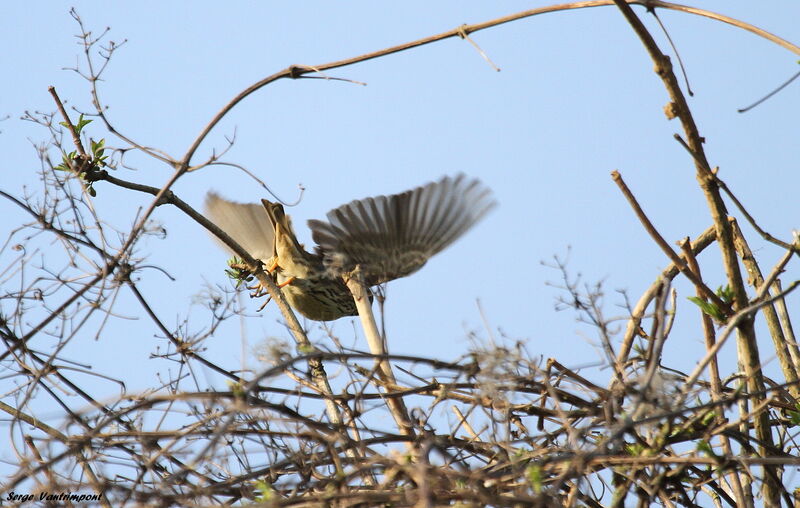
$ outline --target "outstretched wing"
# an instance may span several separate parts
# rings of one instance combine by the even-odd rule
[[[206,213],[210,219],[236,241],[252,256],[263,261],[267,261],[275,255],[275,231],[265,208],[260,204],[245,204],[233,202],[225,199],[212,192],[207,194],[205,202]],[[227,247],[216,239],[227,251]]]
[[[327,215],[328,221],[309,220],[309,225],[327,269],[336,275],[343,275],[360,264],[369,286],[409,275],[422,267],[429,258],[447,247],[463,234],[496,205],[490,190],[477,179],[468,179],[461,173],[454,177],[446,176],[440,180],[399,194],[356,200],[330,211]]]

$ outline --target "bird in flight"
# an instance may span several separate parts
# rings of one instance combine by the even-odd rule
[[[410,275],[421,268],[431,257],[444,249],[460,237],[496,205],[490,190],[478,180],[459,173],[395,195],[372,197],[353,201],[327,212],[327,221],[315,220],[308,221],[316,247],[314,252],[308,252],[297,240],[291,222],[282,205],[264,199],[261,204],[245,204],[229,201],[213,193],[208,193],[205,204],[207,216],[251,255],[262,262],[273,275],[291,306],[310,320],[327,321],[357,314],[355,302],[343,279],[359,265],[367,287]]]

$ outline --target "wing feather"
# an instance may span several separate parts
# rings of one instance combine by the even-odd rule
[[[275,254],[275,239],[274,228],[264,207],[260,204],[243,204],[227,200],[210,191],[207,195],[205,202],[205,208],[207,216],[246,250],[252,256],[263,261],[270,260]],[[216,238],[213,239],[229,252],[231,250]]]
[[[327,221],[311,220],[309,226],[327,268],[336,275],[341,275],[361,265],[368,283],[372,285],[409,275],[422,267],[428,259],[454,242],[496,205],[490,190],[477,179],[470,180],[461,173],[454,177],[446,176],[438,181],[398,194],[356,200],[329,211]]]

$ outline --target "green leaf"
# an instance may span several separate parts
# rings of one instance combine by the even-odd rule
[[[229,380],[226,383],[235,397],[240,398],[244,398],[245,394],[244,387],[241,382],[236,382]]]
[[[311,344],[308,344],[304,345],[298,345],[298,351],[302,353],[303,354],[312,354],[316,352],[316,348],[312,345]]]
[[[542,490],[542,482],[541,467],[535,464],[527,467],[526,469],[526,473],[528,481],[536,494],[541,494]]]
[[[81,113],[77,122],[74,126],[77,133],[80,134],[83,128],[94,120],[88,119],[84,119],[83,113],[82,115]],[[66,128],[70,127],[70,123],[63,121],[58,124]]]
[[[639,456],[643,455],[643,454],[646,449],[645,445],[638,443],[629,443],[631,444],[625,443],[624,449],[626,453],[632,456]]]
[[[795,409],[797,410],[792,411],[788,411],[788,415],[792,424],[795,426],[800,425],[800,404],[795,404]]]
[[[708,441],[704,440],[697,441],[697,451],[713,459],[719,463],[723,462],[721,458],[715,451]]]
[[[231,279],[235,281],[237,289],[243,284],[246,284],[252,281],[253,277],[249,275],[246,275],[242,272],[235,270],[225,270],[226,275]]]
[[[724,322],[724,314],[715,304],[708,302],[701,298],[697,297],[688,297],[687,299],[698,306],[702,312],[712,317],[715,321],[720,322]]]
[[[726,303],[731,304],[734,300],[734,290],[728,285],[718,287],[716,293],[718,297]]]
[[[79,118],[76,124],[76,131],[77,131],[79,135],[85,125],[86,126],[94,120],[88,119],[84,119],[84,118],[83,114],[80,114]]]
[[[254,500],[259,503],[268,502],[274,498],[274,491],[270,484],[263,480],[259,480],[255,482],[255,488],[259,493]]]
[[[241,265],[245,262],[237,257],[230,258],[227,263],[230,268],[225,270],[228,277],[235,281],[238,287],[242,284],[247,283],[253,280],[253,277],[250,272],[236,265]]]
[[[92,152],[96,157],[102,155],[104,151],[105,145],[105,139],[101,139],[97,141],[92,140],[90,143]]]

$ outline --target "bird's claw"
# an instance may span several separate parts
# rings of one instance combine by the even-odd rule
[[[264,267],[266,272],[273,277],[278,287],[282,288],[294,282],[295,278],[293,275],[281,283],[277,283],[277,275],[276,271],[279,267],[279,263],[276,255],[270,265]],[[251,286],[247,286],[247,289],[252,290],[251,298],[258,298],[267,295],[268,292],[262,283],[259,282]],[[258,312],[262,311],[271,300],[269,296],[264,303],[258,308]]]
[[[271,297],[267,297],[267,298],[263,304],[257,309],[257,312],[261,312],[267,305],[271,300]]]

